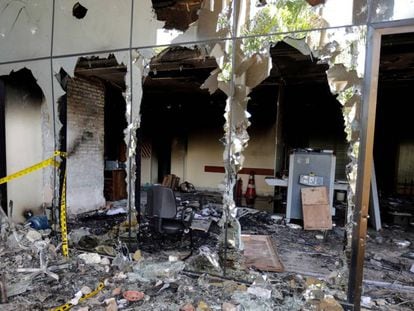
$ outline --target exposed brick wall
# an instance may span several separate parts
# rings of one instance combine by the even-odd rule
[[[104,177],[104,86],[98,81],[90,81],[77,78],[70,80],[67,86],[67,150],[68,154],[67,167],[67,202],[69,214],[76,214],[96,209],[105,204],[105,200],[103,195]]]

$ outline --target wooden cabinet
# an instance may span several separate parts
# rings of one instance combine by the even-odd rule
[[[125,182],[126,174],[125,169],[118,169],[116,170],[105,170],[104,175],[104,195],[106,200],[111,201],[115,201],[125,199],[127,198],[126,181]]]

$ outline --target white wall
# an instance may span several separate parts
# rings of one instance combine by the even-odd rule
[[[173,139],[171,149],[171,174],[175,174],[176,176],[180,177],[180,183],[184,182],[187,178],[186,173],[186,152],[187,154],[186,138],[179,138],[177,137]]]
[[[104,87],[99,83],[95,83],[81,79],[75,78],[68,81],[67,106],[67,150],[68,154],[67,161],[67,202],[68,214],[77,214],[97,209],[105,205],[105,199],[103,195],[104,181]]]
[[[21,90],[6,86],[6,104],[5,108],[6,118],[6,151],[7,173],[9,175],[15,172],[42,161],[42,131],[41,127],[42,121],[41,106],[43,103],[31,100],[29,94]],[[7,184],[7,189],[8,201],[13,200],[13,220],[19,222],[23,222],[24,218],[22,214],[24,210],[30,209],[34,212],[39,214],[43,201],[43,195],[42,191],[43,187],[42,169],[35,172],[15,180],[11,181]]]
[[[178,140],[173,141],[172,150],[171,172],[181,178],[181,181],[189,181],[197,188],[212,190],[218,190],[219,186],[223,181],[224,173],[216,173],[204,172],[205,165],[223,167],[223,154],[224,148],[222,144],[219,140],[224,134],[221,128],[213,131],[194,131],[189,135],[188,140],[187,153],[183,143]],[[244,167],[274,169],[275,135],[275,126],[264,129],[250,129],[249,133],[251,138],[248,146],[244,153],[245,157]],[[264,180],[265,176],[261,176],[255,175],[256,192],[261,195],[272,195],[274,189],[266,184]],[[247,188],[249,174],[239,174],[243,181],[243,192]]]
[[[252,128],[248,130],[250,137],[248,146],[244,153],[245,157],[244,167],[256,168],[273,169],[275,168],[275,137],[276,131],[275,125],[271,127],[258,129]],[[264,195],[273,195],[274,188],[266,184],[265,179],[266,176],[256,175],[255,178],[256,190],[257,194]],[[243,194],[246,189],[249,175],[242,174],[238,176],[241,177],[243,181]]]
[[[187,158],[185,167],[186,173],[186,180],[191,183],[197,188],[204,188],[213,190],[217,190],[220,183],[222,183],[224,174],[218,173],[212,173],[204,172],[204,165],[219,166],[223,166],[223,152],[224,148],[222,144],[219,140],[223,135],[223,130],[218,129],[215,131],[210,130],[208,131],[203,131],[193,132],[189,135],[188,140]]]

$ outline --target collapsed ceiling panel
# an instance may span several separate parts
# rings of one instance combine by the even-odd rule
[[[8,0],[0,2],[0,62],[19,60],[41,57],[47,57],[50,53],[51,40],[52,8],[52,0],[38,1],[28,1]]]
[[[107,0],[89,0],[81,3],[87,10],[87,14],[81,19],[76,18],[73,14],[73,8],[77,1],[75,0],[57,0],[55,6],[54,47],[53,54],[58,55],[76,53],[83,53],[116,49],[125,48],[129,47],[131,6],[131,0],[126,0],[113,1]]]

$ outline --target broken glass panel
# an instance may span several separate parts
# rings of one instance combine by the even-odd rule
[[[205,0],[200,3],[197,1],[186,1],[194,3],[191,5],[185,1],[158,1],[144,0],[135,3],[134,10],[133,41],[133,47],[140,47],[160,45],[175,44],[213,39],[226,37],[227,33],[226,29],[229,17],[229,0]],[[164,16],[167,21],[163,21],[157,20],[157,15],[154,10],[152,2],[158,2],[157,6],[164,4],[166,8],[174,3],[181,10],[190,10],[193,14],[198,14],[198,16],[192,16],[193,22],[189,23],[187,29],[185,26],[188,20],[181,24],[181,20],[168,22],[171,16]],[[197,12],[192,10],[192,5],[201,6]]]
[[[0,62],[27,59],[38,57],[44,57],[50,54],[51,39],[52,7],[52,0],[40,1],[30,1],[6,0],[0,2]]]
[[[370,14],[371,18],[371,22],[381,22],[397,20],[408,19],[414,17],[414,0],[372,0],[371,3],[371,9]]]
[[[238,16],[238,27],[237,31],[239,36],[266,36],[261,38],[252,38],[257,44],[261,41],[276,41],[278,37],[271,34],[292,32],[289,36],[295,36],[295,32],[307,30],[350,25],[364,21],[363,13],[356,14],[353,18],[353,0],[337,0],[315,1],[293,0],[285,0],[257,2],[244,0],[239,2],[239,9],[241,13]],[[272,39],[265,39],[268,35]]]
[[[106,0],[92,0],[82,3],[87,10],[87,14],[81,20],[73,16],[73,8],[77,1],[57,0],[55,6],[54,47],[53,54],[58,55],[76,53],[83,53],[125,48],[129,47],[131,7],[131,0],[112,1]]]

